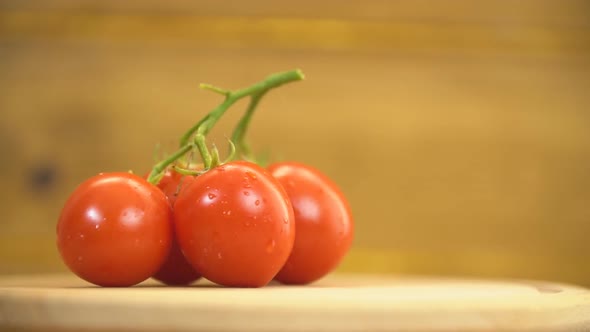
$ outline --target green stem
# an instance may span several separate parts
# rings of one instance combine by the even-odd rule
[[[213,154],[208,149],[206,143],[206,136],[213,127],[227,110],[231,106],[244,97],[250,96],[251,100],[244,119],[239,122],[243,125],[237,125],[241,130],[233,134],[241,142],[240,150],[246,150],[243,140],[250,118],[259,102],[262,97],[270,90],[278,87],[284,84],[294,81],[302,80],[304,76],[300,69],[290,71],[277,73],[269,76],[264,80],[245,88],[231,91],[207,84],[200,84],[201,88],[221,94],[225,96],[225,100],[185,133],[181,138],[179,150],[154,166],[148,177],[147,181],[155,185],[160,181],[167,167],[181,158],[187,153],[196,147],[200,154],[203,162],[204,171],[216,166],[220,163],[218,150],[214,147]],[[231,154],[229,158],[231,161],[237,148],[230,141],[230,146]],[[181,170],[181,172],[192,172],[189,170]],[[199,171],[198,174],[203,173]]]
[[[225,100],[218,106],[214,109],[204,118],[191,128],[181,137],[180,146],[186,145],[194,134],[206,136],[213,127],[227,110],[232,105],[241,99],[248,96],[263,95],[268,91],[290,82],[301,80],[305,77],[301,70],[297,69],[289,71],[272,74],[265,79],[248,87],[233,91],[229,91],[206,84],[201,86],[205,88],[225,95]]]
[[[209,90],[216,93],[226,96],[229,94],[229,91],[212,85],[211,84],[201,83],[199,86],[200,88],[205,90]]]
[[[195,144],[201,155],[201,156],[203,163],[205,169],[209,169],[212,163],[212,157],[206,145],[205,135],[197,134],[194,139]]]
[[[220,158],[219,151],[214,144],[211,151],[211,162],[208,168],[207,166],[206,169],[214,168],[220,165]]]
[[[197,176],[202,174],[206,172],[206,170],[196,170],[183,168],[176,165],[174,167],[173,165],[174,172],[175,171],[183,175],[193,176]]]
[[[236,148],[236,156],[241,156],[247,159],[252,159],[251,151],[249,147],[245,141],[245,137],[249,124],[254,113],[258,105],[260,100],[263,96],[265,92],[252,96],[249,104],[247,109],[245,113],[236,126],[232,134],[231,141],[235,144]]]
[[[234,143],[230,140],[227,141],[229,141],[229,145],[230,149],[229,154],[227,157],[227,159],[222,163],[226,163],[231,161],[235,159],[234,158],[236,154],[236,147]]]
[[[163,175],[163,173],[168,166],[173,163],[184,155],[193,148],[194,148],[194,144],[187,144],[179,149],[166,159],[158,163],[153,167],[151,172],[148,177],[147,181],[152,184],[157,185],[157,184]]]

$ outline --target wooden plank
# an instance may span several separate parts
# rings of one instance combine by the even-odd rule
[[[60,266],[52,239],[61,203],[76,184],[90,174],[105,170],[133,169],[140,172],[150,164],[154,145],[158,140],[170,146],[175,136],[218,101],[217,96],[196,90],[198,81],[233,87],[243,86],[267,73],[302,62],[309,79],[271,95],[264,102],[250,134],[257,149],[271,148],[278,156],[302,160],[323,169],[340,184],[350,198],[358,223],[356,246],[391,253],[391,261],[405,256],[411,262],[404,271],[418,271],[520,276],[531,275],[589,284],[589,271],[584,267],[587,245],[589,181],[588,175],[590,131],[587,111],[590,65],[565,59],[522,62],[518,59],[417,57],[380,55],[376,56],[259,52],[237,53],[217,50],[161,49],[144,46],[117,48],[64,44],[60,46],[37,44],[7,47],[1,54],[1,108],[7,116],[0,122],[2,155],[11,155],[14,162],[4,164],[5,201],[3,243],[10,263],[2,264],[5,272],[29,271],[40,266]],[[35,165],[49,163],[57,172],[55,183],[42,190],[34,192],[28,179]],[[220,140],[231,131],[231,116],[217,128],[215,139]],[[362,256],[347,268],[364,268],[363,261],[371,257]],[[383,258],[381,271],[399,272]],[[37,243],[37,249],[20,248],[21,243]],[[513,257],[527,265],[497,263],[513,261]],[[444,266],[440,261],[456,261],[464,262]],[[424,253],[413,261],[415,251]]]
[[[81,11],[75,12],[59,11],[11,10],[0,12],[0,40],[64,40],[72,42],[87,40],[110,44],[133,43],[145,43],[166,47],[190,44],[205,47],[236,49],[265,49],[343,51],[362,53],[389,52],[403,50],[432,53],[464,52],[480,54],[499,53],[504,54],[569,53],[587,55],[590,51],[590,27],[582,25],[549,25],[541,23],[523,24],[500,24],[478,21],[368,20],[338,19],[322,17],[288,17],[266,16],[247,17],[213,16],[193,14],[164,15],[160,13],[149,15],[135,12],[109,13],[98,11]]]
[[[586,330],[590,327],[590,291],[575,286],[545,282],[520,280],[486,280],[418,278],[386,278],[375,276],[332,276],[310,286],[291,287],[274,285],[259,289],[239,289],[219,288],[203,280],[188,288],[168,288],[149,281],[133,288],[95,288],[70,275],[42,276],[18,276],[0,279],[0,328],[55,329],[103,331],[117,329],[151,331],[169,330],[180,331],[364,331],[558,331]]]
[[[590,269],[587,262],[590,209],[590,157],[590,64],[587,1],[444,1],[341,1],[282,3],[259,0],[248,2],[173,1],[169,2],[59,1],[2,1],[0,7],[0,154],[11,161],[0,163],[3,209],[0,240],[0,274],[63,269],[54,245],[55,220],[68,193],[85,177],[100,171],[133,169],[142,173],[151,163],[156,141],[170,147],[179,133],[218,102],[217,96],[197,90],[200,81],[231,87],[247,85],[269,72],[300,66],[307,73],[307,80],[267,96],[250,133],[255,148],[273,150],[277,157],[296,159],[315,165],[337,181],[350,199],[358,224],[355,247],[342,268],[347,271],[539,277],[590,285]],[[239,114],[240,107],[216,129],[212,141],[222,141]]]
[[[13,0],[0,2],[0,9],[11,10],[47,10],[57,12],[96,12],[106,14],[114,14],[118,13],[152,15],[157,14],[172,15],[177,14],[194,16],[261,17],[291,18],[295,17],[364,20],[383,20],[418,21],[434,23],[455,22],[469,22],[482,24],[507,25],[546,25],[589,26],[588,14],[590,7],[585,0],[566,0],[557,2],[550,0],[527,0],[515,2],[510,0],[482,1],[457,0],[439,1],[428,0],[410,1],[369,0],[360,2],[353,0],[327,0],[323,1],[305,0],[294,2],[278,2],[271,0],[231,1],[219,2],[207,1],[175,0],[163,2],[158,0],[136,1],[96,0],[41,0],[23,1]]]

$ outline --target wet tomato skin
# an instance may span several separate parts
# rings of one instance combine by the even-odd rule
[[[162,177],[159,181],[156,186],[165,194],[171,206],[174,206],[176,199],[179,194],[188,184],[194,180],[194,176],[190,176],[181,174],[169,168],[164,172]],[[150,174],[147,174],[143,177],[147,179]]]
[[[154,274],[153,279],[157,280],[168,285],[187,285],[192,283],[199,279],[200,275],[186,260],[177,242],[176,235],[174,235],[169,256],[158,271]],[[178,195],[183,190],[195,179],[193,176],[183,175],[170,169],[167,169],[157,185],[167,197],[171,206],[174,207],[175,202]]]
[[[286,191],[293,206],[296,226],[296,234],[294,246],[290,256],[285,265],[274,279],[286,284],[308,284],[321,278],[336,268],[351,247],[354,234],[354,226],[351,210],[345,197],[338,187],[325,175],[318,170],[302,163],[289,162],[271,164],[268,168],[271,173],[282,185]]]
[[[183,191],[178,196],[174,209],[179,244],[187,259],[202,276],[215,283],[226,286],[243,287],[261,287],[269,283],[284,264],[292,249],[295,233],[292,206],[282,186],[263,168],[247,161],[235,161],[217,167],[200,176]]]
[[[176,240],[173,240],[170,253],[165,261],[158,271],[153,275],[153,279],[157,280],[167,285],[176,286],[188,285],[200,279],[200,275],[186,260]]]
[[[159,269],[169,253],[172,239],[172,212],[166,197],[159,189],[140,177],[129,173],[105,173],[89,178],[78,186],[67,200],[61,212],[57,226],[57,246],[63,261],[72,272],[88,282],[101,286],[132,286],[149,278]]]

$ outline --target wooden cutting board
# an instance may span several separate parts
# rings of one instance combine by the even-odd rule
[[[42,275],[36,276],[14,276],[0,278],[0,330],[85,331],[339,331],[590,331],[590,291],[576,286],[555,283],[515,280],[482,280],[365,276],[331,276],[313,285],[299,287],[274,285],[258,289],[234,289],[218,287],[203,281],[189,287],[165,287],[152,280],[131,288],[101,288],[92,286],[71,275]]]

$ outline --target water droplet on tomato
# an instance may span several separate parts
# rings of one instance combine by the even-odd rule
[[[250,194],[250,192],[248,191],[244,191],[243,193],[245,196],[249,196]]]
[[[252,173],[254,172],[246,171],[245,174],[246,172],[246,176],[247,174],[249,178],[250,177],[252,180],[256,180],[257,178],[256,174]]]
[[[284,224],[288,224],[289,221],[287,217],[284,217],[283,220]]]
[[[244,186],[244,188],[251,188],[252,187],[251,184],[247,183],[245,183]]]
[[[244,223],[245,226],[248,227],[251,225],[250,221],[248,220],[247,219]]]
[[[209,193],[208,196],[208,198],[212,200],[213,199],[217,197],[215,194],[211,193]]]
[[[79,237],[82,239],[86,238],[85,237],[85,235],[83,234],[79,234]]]
[[[274,251],[276,244],[275,240],[273,239],[271,239],[267,244],[266,248],[266,252],[270,254],[271,253]]]
[[[217,257],[218,259],[222,259],[223,257],[222,253],[220,252],[218,252]]]
[[[95,229],[99,229],[100,227],[99,223],[98,225],[97,223],[95,226]],[[104,219],[103,218],[103,220],[104,220]]]
[[[77,260],[81,262],[83,259],[83,257],[82,256],[78,256],[77,259]]]
[[[260,200],[256,200],[255,203],[256,206],[259,206],[260,204]]]

